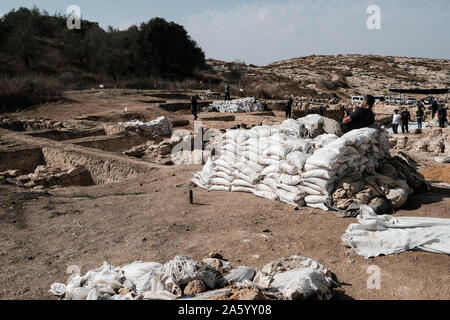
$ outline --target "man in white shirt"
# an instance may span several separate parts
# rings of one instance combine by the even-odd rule
[[[401,115],[399,114],[399,110],[395,109],[394,112],[393,118],[392,127],[394,134],[398,134],[398,128],[400,123]]]

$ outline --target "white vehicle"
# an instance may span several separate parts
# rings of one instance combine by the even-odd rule
[[[396,104],[400,105],[404,105],[405,103],[404,99],[402,98],[396,98],[395,101]]]
[[[351,101],[352,104],[361,104],[364,99],[364,97],[360,96],[352,96]]]
[[[416,99],[411,97],[408,97],[407,102],[405,102],[409,105],[414,105],[416,103]]]

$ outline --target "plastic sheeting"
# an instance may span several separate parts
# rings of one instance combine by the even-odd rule
[[[353,248],[356,253],[367,258],[375,257],[383,255],[395,254],[410,250],[420,250],[435,253],[439,253],[450,254],[450,219],[411,217],[395,217],[387,215],[377,216],[373,210],[369,207],[363,206],[358,217],[359,224],[351,224],[342,238],[343,243],[348,247]]]

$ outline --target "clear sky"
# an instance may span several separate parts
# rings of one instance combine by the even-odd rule
[[[157,16],[182,24],[191,35],[205,51],[207,57],[230,61],[239,60],[259,65],[263,65],[280,60],[314,54],[337,54],[356,53],[450,59],[450,0],[268,0],[264,1],[250,0],[113,0],[108,1],[92,0],[26,0],[20,1],[0,0],[0,16],[13,8],[36,6],[41,9],[45,9],[51,14],[57,12],[65,13],[68,6],[74,4],[80,7],[84,19],[98,22],[103,27],[111,26],[122,29],[134,24],[138,24]],[[370,15],[366,13],[368,5],[378,5],[381,10],[381,30],[368,30],[366,22]]]

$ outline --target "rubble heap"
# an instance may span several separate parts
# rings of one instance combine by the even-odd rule
[[[21,187],[39,189],[57,186],[64,187],[76,185],[77,186],[86,186],[93,185],[94,183],[89,171],[83,166],[78,166],[67,169],[62,169],[57,167],[45,166],[38,166],[33,173],[26,175],[21,175],[19,170],[11,170],[0,173],[0,183],[7,183]]]
[[[187,257],[179,256],[164,264],[156,262],[142,262],[138,261],[122,267],[115,267],[105,262],[102,267],[89,271],[85,275],[75,274],[68,279],[67,284],[55,283],[51,286],[50,292],[56,296],[68,300],[220,300],[244,299],[263,300],[276,299],[280,300],[325,299],[331,298],[331,290],[335,285],[331,276],[331,271],[314,260],[299,256],[285,258],[269,263],[259,271],[245,266],[232,268],[230,262],[225,260],[219,255],[213,255],[199,263]]]

